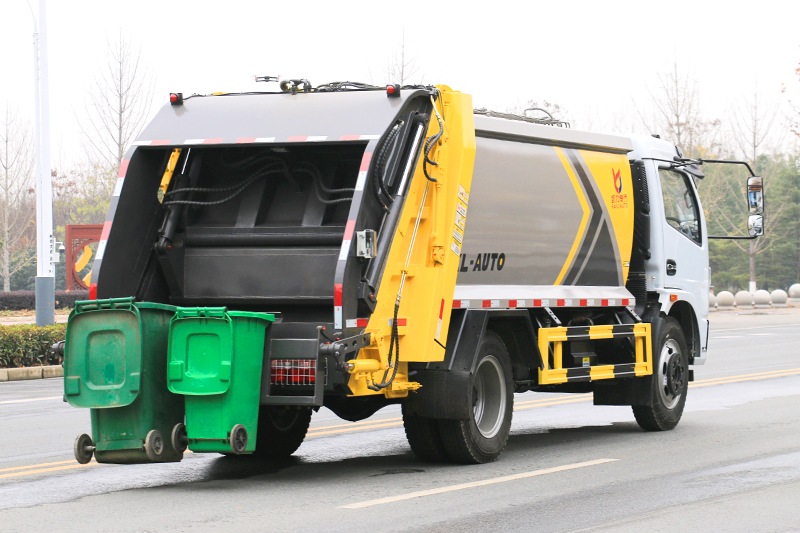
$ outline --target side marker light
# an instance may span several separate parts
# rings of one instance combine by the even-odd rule
[[[387,96],[392,97],[399,97],[401,92],[401,88],[399,84],[395,84],[393,85],[387,85],[386,90]]]
[[[183,97],[182,93],[170,93],[170,97],[169,97],[171,105],[182,105],[183,103]]]

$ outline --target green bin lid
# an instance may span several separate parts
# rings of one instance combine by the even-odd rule
[[[64,368],[65,395],[68,402],[75,407],[98,408],[127,406],[135,400],[139,392],[142,366],[142,334],[139,313],[135,306],[118,302],[112,306],[95,305],[92,309],[76,307],[68,322],[65,347]]]
[[[233,337],[231,323],[225,308],[178,308],[170,324],[168,365],[167,374],[169,391],[185,395],[212,395],[225,393],[230,385],[233,350]]]

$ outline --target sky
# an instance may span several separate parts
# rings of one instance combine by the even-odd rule
[[[135,43],[154,78],[154,112],[167,101],[169,92],[198,93],[276,89],[276,85],[255,84],[253,75],[275,75],[307,78],[314,84],[338,80],[382,82],[388,59],[405,42],[406,55],[414,58],[425,82],[441,83],[473,95],[473,105],[503,111],[531,100],[555,102],[564,107],[577,127],[586,129],[630,131],[636,120],[636,108],[646,108],[659,76],[674,66],[695,78],[707,116],[724,119],[741,99],[757,89],[763,98],[785,103],[788,94],[800,103],[800,79],[793,73],[800,63],[800,1],[723,2],[706,0],[658,2],[501,2],[435,2],[423,3],[335,1],[242,1],[212,2],[51,0],[47,6],[53,164],[64,167],[80,160],[84,152],[77,122],[85,115],[85,99],[105,60],[109,43],[121,34]],[[34,114],[32,42],[33,22],[27,0],[0,1],[0,101],[32,121]],[[789,88],[782,96],[781,83]]]

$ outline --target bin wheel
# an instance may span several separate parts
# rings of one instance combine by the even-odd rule
[[[188,437],[186,427],[184,423],[178,423],[173,428],[171,435],[171,443],[175,451],[179,453],[184,453],[188,446]]]
[[[74,445],[74,454],[78,463],[82,464],[86,464],[90,462],[93,456],[95,449],[91,437],[85,433],[76,438]]]
[[[152,462],[161,462],[164,458],[165,444],[161,431],[153,429],[147,435],[144,444],[144,448],[148,459]]]
[[[248,441],[248,436],[246,428],[242,424],[237,424],[231,429],[230,440],[231,449],[234,454],[242,454],[246,449]]]

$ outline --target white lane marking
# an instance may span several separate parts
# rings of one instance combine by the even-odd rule
[[[742,335],[735,335],[733,336],[712,336],[713,339],[730,339],[741,338],[744,336]]]
[[[2,401],[0,401],[0,405],[6,404],[10,404],[23,403],[40,401],[55,400],[62,400],[64,396],[54,396],[52,397],[47,397],[28,399]]]
[[[800,325],[800,324],[787,324],[785,325],[780,325],[766,326],[743,328],[736,328],[713,330],[711,332],[712,336],[715,333],[719,332],[738,331],[736,332],[755,329],[781,328],[795,328]]]
[[[494,478],[473,482],[448,486],[415,492],[340,506],[340,508],[353,509],[357,509],[416,498],[489,485],[549,474],[569,470],[597,465],[617,461],[620,459],[609,459],[607,458],[571,464],[561,466]]]

